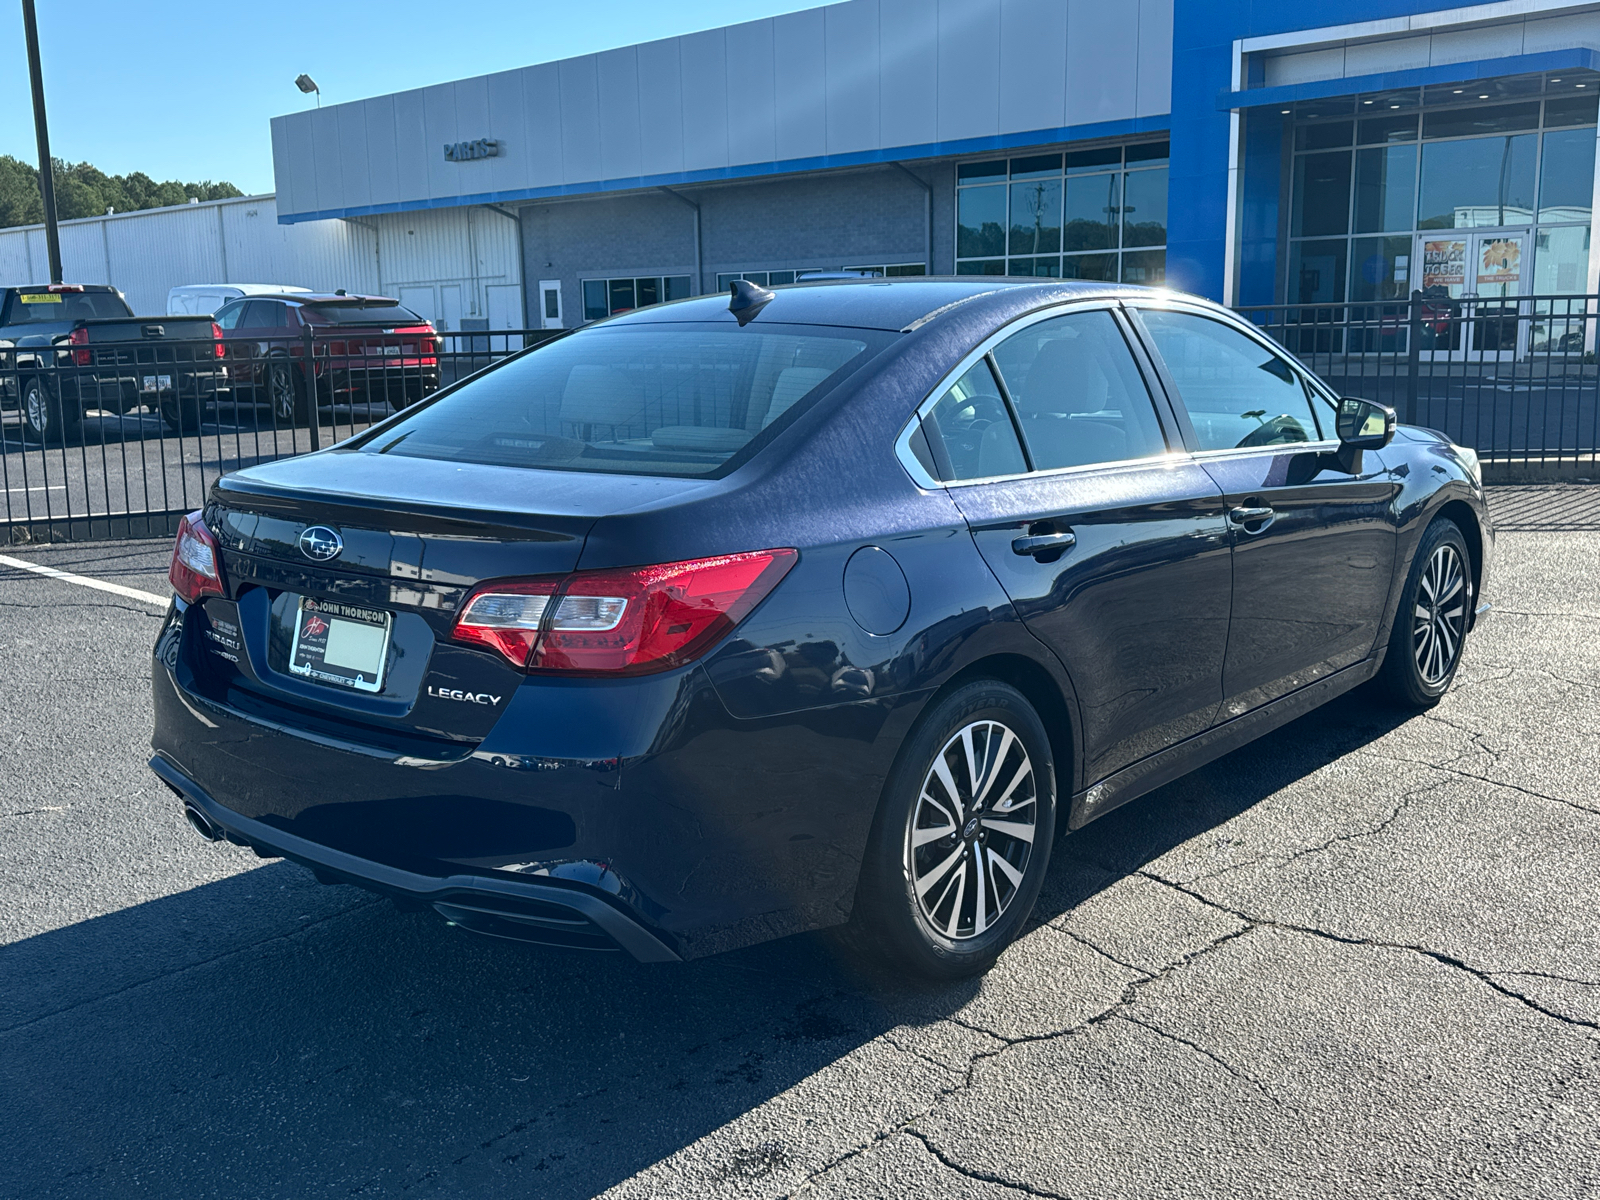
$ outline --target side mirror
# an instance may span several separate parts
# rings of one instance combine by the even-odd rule
[[[1362,452],[1369,449],[1374,450],[1382,449],[1392,441],[1397,423],[1396,413],[1392,408],[1375,402],[1352,397],[1344,397],[1339,400],[1336,421],[1336,428],[1340,446],[1337,457],[1340,468],[1352,474],[1360,474],[1362,467]]]

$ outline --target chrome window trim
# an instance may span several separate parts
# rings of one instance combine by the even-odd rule
[[[1054,476],[1065,473],[1123,467],[1133,463],[1148,463],[1187,457],[1187,450],[1170,448],[1165,454],[1137,459],[1034,471],[1017,474],[966,480],[938,481],[924,468],[910,448],[911,438],[950,386],[1001,343],[1017,333],[1040,322],[1075,313],[1102,310],[1115,313],[1122,305],[1122,297],[1110,296],[1071,301],[1022,315],[989,335],[937,381],[907,421],[894,443],[895,453],[903,468],[921,489],[930,490],[975,484]],[[1150,398],[1159,418],[1159,410],[1153,394]],[[1130,360],[1137,362],[1130,347]]]
[[[1132,469],[1146,469],[1192,463],[1194,458],[1186,451],[1169,451],[1164,454],[1131,459],[1037,470],[1031,472],[960,480],[935,485],[946,489],[986,484],[1047,479],[1058,477]]]
[[[1263,446],[1224,448],[1192,452],[1192,457],[1200,462],[1237,457],[1245,457],[1266,454],[1279,455],[1283,454],[1326,453],[1337,451],[1340,444],[1337,440],[1322,439],[1306,442],[1275,443]]]

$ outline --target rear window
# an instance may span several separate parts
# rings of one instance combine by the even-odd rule
[[[74,322],[79,320],[128,318],[133,315],[121,297],[111,292],[83,293],[42,292],[17,292],[13,296],[6,319],[7,324],[48,323]]]
[[[396,304],[383,305],[302,305],[302,312],[309,315],[311,322],[344,325],[414,325],[423,323],[423,318],[406,307]]]
[[[461,462],[581,471],[679,476],[712,476],[766,433],[793,417],[829,386],[864,363],[896,335],[867,330],[773,325],[758,328],[687,324],[595,327],[562,338],[489,372],[366,440],[363,450]]]

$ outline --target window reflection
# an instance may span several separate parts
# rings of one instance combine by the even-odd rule
[[[1159,284],[1165,280],[1169,144],[1164,141],[958,164],[956,274],[1003,274]]]

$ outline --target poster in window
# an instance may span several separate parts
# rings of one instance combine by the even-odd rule
[[[1493,239],[1482,241],[1477,277],[1478,284],[1514,284],[1520,281],[1522,247],[1519,239]]]
[[[1463,286],[1466,281],[1467,244],[1465,240],[1424,241],[1421,285],[1423,289],[1435,286]]]

